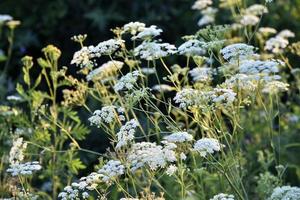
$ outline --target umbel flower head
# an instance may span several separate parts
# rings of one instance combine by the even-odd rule
[[[200,153],[200,156],[205,157],[206,157],[207,154],[212,154],[217,151],[220,151],[223,146],[224,148],[224,145],[220,143],[219,142],[217,139],[211,138],[203,138],[199,140],[194,144],[194,148],[193,149]]]
[[[215,195],[214,197],[209,200],[234,200],[234,195],[222,193]]]
[[[230,61],[242,60],[248,57],[250,57],[254,56],[254,52],[255,48],[253,46],[242,43],[235,43],[237,44],[232,44],[227,46],[220,51],[223,56],[224,59]]]

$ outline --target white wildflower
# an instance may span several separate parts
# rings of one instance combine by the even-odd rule
[[[264,35],[275,34],[277,33],[277,30],[273,28],[269,27],[262,27],[258,29],[258,32]]]
[[[136,35],[131,38],[133,40],[139,39],[144,40],[151,39],[157,36],[159,36],[162,31],[163,30],[156,27],[158,26],[152,25],[149,27],[142,28],[144,29]]]
[[[199,152],[202,157],[206,157],[207,153],[212,154],[217,151],[220,151],[221,149],[224,145],[220,143],[219,142],[217,139],[211,138],[203,138],[199,140],[194,144],[194,148],[193,149]]]
[[[211,80],[212,78],[212,76],[213,72],[211,68],[205,67],[197,67],[193,69],[188,73],[192,76],[193,81],[198,82],[207,82]]]
[[[237,74],[233,76],[232,76],[228,79],[225,80],[224,84],[226,87],[227,88],[231,89],[235,88],[248,91],[254,91],[257,87],[257,85],[254,80],[253,76],[244,74]]]
[[[300,198],[300,189],[299,187],[283,186],[281,187],[277,187],[273,190],[272,195],[267,199],[270,200],[299,200]]]
[[[99,67],[89,73],[86,77],[87,80],[89,81],[93,80],[94,81],[100,80],[107,77],[112,76],[122,68],[124,64],[123,62],[112,60],[114,61],[109,61],[106,63],[105,63]]]
[[[255,26],[259,21],[260,20],[259,17],[256,16],[251,14],[245,14],[247,15],[243,15],[240,21],[241,24],[245,26]]]
[[[168,162],[172,162],[176,161],[176,157],[174,151],[168,148],[164,148],[161,146],[154,143],[147,142],[143,142],[139,143],[132,144],[132,148],[128,156],[128,161],[130,164],[132,172],[146,165],[150,167],[151,170],[155,170],[159,168],[159,167],[164,168],[167,164]]]
[[[193,136],[190,134],[186,132],[176,132],[164,137],[164,141],[165,140],[168,142],[177,143],[188,142],[193,140]]]
[[[100,176],[105,183],[109,183],[116,178],[124,174],[125,170],[124,164],[123,166],[119,160],[111,160],[107,162],[102,168],[98,170],[98,172],[100,175]]]
[[[168,176],[172,176],[175,172],[176,174],[177,168],[178,170],[177,166],[173,165],[171,165],[167,168],[166,173]]]
[[[245,58],[249,57],[254,56],[254,52],[255,48],[253,46],[242,43],[235,43],[237,44],[232,44],[225,47],[220,51],[224,58],[225,59],[230,61],[235,60],[242,60]]]
[[[14,101],[19,102],[23,100],[22,97],[14,95],[9,95],[11,96],[7,96],[6,99],[9,101]]]
[[[119,107],[119,109],[115,106],[105,106],[100,109],[102,110],[95,110],[93,114],[93,116],[88,119],[90,121],[91,125],[95,125],[99,127],[100,127],[101,123],[103,123],[103,122],[108,124],[114,122],[118,116],[122,122],[123,114],[122,116],[123,111],[122,113]],[[115,110],[117,109],[117,111]]]
[[[135,56],[139,56],[143,59],[148,60],[153,60],[168,56],[169,55],[175,54],[177,51],[175,46],[168,43],[164,43],[148,42],[144,41],[144,42],[135,48],[134,51]]]
[[[270,81],[272,82],[267,82],[262,90],[263,93],[274,94],[281,92],[288,91],[289,84],[279,81]]]
[[[125,90],[129,90],[133,89],[133,88],[136,83],[138,78],[141,74],[137,70],[129,73],[127,73],[124,77],[123,75],[119,81],[115,84],[114,89],[114,90],[118,92],[118,91]]]
[[[212,5],[213,1],[211,0],[196,0],[193,5],[192,8],[192,9],[197,10],[202,10],[206,8],[211,5]]]
[[[206,50],[202,47],[206,44],[204,42],[194,39],[187,41],[180,46],[178,48],[178,53],[181,55],[189,56],[193,56],[202,55],[206,53]]]
[[[25,151],[27,147],[27,143],[25,142],[23,142],[23,138],[22,137],[15,139],[13,142],[13,144],[10,150],[9,156],[9,160],[10,164],[19,164],[22,160],[23,162],[24,156],[24,151]]]
[[[246,13],[248,14],[255,15],[257,16],[262,15],[269,12],[268,11],[268,10],[266,6],[259,4],[254,4],[252,5],[245,10]]]
[[[37,171],[41,169],[42,168],[38,161],[34,161],[32,162],[28,162],[20,164],[21,163],[10,164],[10,166],[7,170],[7,172],[12,174],[12,176],[25,175],[30,175],[34,172],[32,171]]]
[[[231,105],[234,101],[236,98],[236,93],[231,89],[218,88],[214,88],[214,90],[210,92],[207,93],[209,96],[212,102],[213,102],[218,105],[220,104],[226,106]]]
[[[154,73],[156,73],[156,69],[154,68],[141,68],[141,72],[146,75],[156,74]]]
[[[4,23],[4,22],[13,20],[13,17],[9,15],[5,14],[0,14],[0,24]]]
[[[216,22],[215,21],[215,16],[218,11],[218,9],[210,7],[206,8],[206,9],[201,11],[202,16],[203,15],[200,19],[197,24],[198,26],[202,26]]]
[[[158,85],[154,85],[152,88],[152,90],[158,91],[161,92],[167,92],[175,90],[175,88],[169,85],[165,84],[156,84]]]
[[[123,30],[122,33],[127,33],[127,32],[131,34],[131,35],[135,35],[139,32],[143,31],[145,28],[145,24],[140,22],[131,22],[129,23],[128,23],[123,26]]]
[[[209,200],[234,200],[234,195],[221,193],[214,196],[214,197]]]
[[[182,160],[186,160],[187,156],[182,152],[180,154],[180,159]]]
[[[121,127],[119,132],[117,133],[117,137],[118,143],[117,141],[116,149],[118,149],[124,146],[128,145],[128,143],[134,139],[134,135],[136,131],[136,126],[137,128],[139,124],[137,120],[133,119],[127,122]]]
[[[294,33],[291,31],[287,29],[285,30],[283,30],[276,35],[279,37],[281,37],[286,39],[287,38],[291,38],[295,37],[295,33]]]
[[[288,46],[289,42],[288,40],[282,37],[276,36],[277,37],[273,37],[266,41],[266,43],[264,49],[267,50],[268,50],[275,54],[281,53],[284,49]]]

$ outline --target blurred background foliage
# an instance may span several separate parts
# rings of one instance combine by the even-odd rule
[[[60,66],[69,66],[73,54],[79,47],[70,38],[74,35],[88,33],[87,45],[97,43],[112,37],[111,28],[122,25],[131,21],[138,21],[146,23],[148,25],[156,25],[164,30],[162,37],[163,41],[169,42],[178,45],[182,43],[181,36],[193,34],[198,30],[197,21],[200,17],[200,13],[190,9],[194,2],[193,0],[99,0],[53,0],[49,1],[43,0],[0,0],[0,14],[8,14],[21,21],[21,25],[16,30],[16,35],[12,59],[5,84],[6,92],[1,91],[1,101],[8,95],[15,93],[15,84],[21,77],[21,68],[20,59],[25,55],[29,55],[36,58],[41,56],[41,49],[48,44],[53,44],[61,49],[63,53]],[[262,25],[272,27],[278,30],[289,29],[297,34],[293,41],[298,41],[300,37],[300,0],[274,0],[276,3],[269,4],[269,14],[263,18]],[[97,137],[100,131],[95,129],[89,137],[85,140],[83,145],[94,151],[104,151],[107,146],[108,140],[103,137]],[[225,12],[219,12],[217,19],[218,24],[230,23],[230,20]],[[254,3],[263,3],[264,1],[245,0],[248,6]],[[0,49],[6,49],[8,42],[3,42],[3,35],[0,45]],[[293,156],[297,153],[293,152],[285,156],[288,159],[298,159]],[[296,59],[292,59],[292,64],[296,69],[299,63]],[[89,158],[85,157],[82,161],[89,162],[93,159],[96,163],[96,158]],[[71,68],[68,70],[74,73],[76,70]],[[80,116],[85,118],[88,116]]]

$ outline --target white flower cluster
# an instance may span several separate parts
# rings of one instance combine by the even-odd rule
[[[213,2],[211,1],[213,0],[196,0],[196,3],[195,1],[192,7],[192,9],[197,10],[202,10],[208,7],[209,6],[211,6]]]
[[[197,67],[193,69],[188,73],[192,76],[193,81],[198,82],[207,82],[211,80],[212,78],[213,72],[212,68],[206,67]]]
[[[199,155],[205,158],[207,154],[212,154],[217,151],[220,151],[223,146],[224,148],[224,145],[220,143],[219,142],[217,139],[211,138],[203,138],[201,139],[196,141],[196,142],[193,149],[201,154]]]
[[[224,85],[227,88],[233,89],[235,88],[239,90],[241,89],[247,91],[254,91],[257,87],[257,85],[255,81],[251,75],[250,76],[245,74],[236,74],[225,80]]]
[[[141,72],[146,75],[156,74],[154,73],[156,73],[156,69],[154,68],[141,68]]]
[[[117,160],[109,160],[100,170],[99,168],[98,172],[93,172],[86,177],[82,177],[78,183],[74,182],[69,186],[65,187],[63,192],[59,193],[58,197],[63,200],[67,200],[88,199],[89,197],[89,191],[93,191],[94,190],[98,187],[101,182],[108,184],[113,180],[119,176],[124,174],[125,170],[125,166],[121,164],[121,162]]]
[[[154,143],[146,142],[139,142],[141,143],[136,143],[132,145],[132,148],[129,154],[127,159],[130,164],[132,172],[146,165],[152,170],[155,170],[161,167],[162,168],[166,167],[167,163],[176,161],[176,156],[174,150],[173,152],[173,148],[177,148],[175,144],[171,145],[169,144],[164,147],[161,146]]]
[[[0,24],[4,23],[4,22],[13,20],[13,17],[9,15],[5,14],[0,14]]]
[[[262,14],[268,13],[268,9],[263,5],[259,4],[255,4],[249,7],[244,11],[240,21],[240,25],[241,24],[245,26],[253,26],[257,24],[260,20],[259,16],[264,15]]]
[[[277,30],[273,28],[269,27],[260,27],[258,30],[258,32],[266,36],[267,36],[271,34],[276,34],[277,32]]]
[[[281,53],[288,45],[289,43],[288,38],[293,37],[295,37],[295,34],[289,30],[284,30],[280,32],[274,37],[273,37],[266,41],[266,43],[264,49],[267,50],[268,50],[275,54]]]
[[[220,104],[226,106],[231,105],[234,101],[236,98],[236,94],[232,89],[220,88],[214,88],[214,90],[210,92],[207,93],[212,102],[219,105]]]
[[[193,136],[187,132],[176,132],[164,137],[164,140],[171,143],[179,143],[188,142],[193,140]]]
[[[135,35],[140,32],[143,31],[146,26],[144,23],[138,22],[132,22],[125,24],[123,27],[122,35],[124,33],[130,33],[131,35]]]
[[[154,85],[152,88],[152,90],[158,91],[161,92],[166,92],[173,91],[175,88],[169,85],[165,84],[156,84],[158,85]]]
[[[105,63],[99,67],[90,72],[86,77],[87,80],[90,81],[95,81],[99,80],[112,76],[122,68],[124,64],[123,62],[112,60],[114,61],[109,61],[106,63]]]
[[[135,71],[128,73],[124,76],[123,75],[119,81],[115,84],[114,89],[116,91],[126,90],[130,90],[133,89],[134,85],[137,81],[138,77],[141,76],[140,72],[136,70],[137,71]]]
[[[161,32],[163,32],[162,29],[157,28],[157,26],[153,25],[149,26],[151,27],[146,27],[142,29],[142,31],[137,34],[138,35],[132,37],[131,39],[134,40],[139,39],[144,40],[151,39],[155,37],[160,35]]]
[[[279,72],[279,70],[278,66],[282,64],[280,61],[272,60],[260,61],[262,60],[243,60],[240,65],[239,68],[239,72],[243,74],[252,75],[253,79],[259,80],[262,79],[266,81],[275,80],[281,79],[282,78],[278,75],[274,75]]]
[[[203,96],[200,91],[193,89],[189,88],[185,88],[180,91],[175,94],[177,95],[173,98],[175,102],[175,103],[179,104],[179,107],[185,109],[186,109],[191,106],[194,106],[198,104],[198,99]]]
[[[211,7],[209,7],[201,11],[202,17],[203,18],[200,18],[197,24],[198,26],[202,26],[216,22],[215,21],[215,16],[218,11],[218,9]]]
[[[101,42],[96,46],[81,47],[83,48],[82,49],[74,53],[73,58],[71,62],[71,64],[76,64],[77,66],[84,67],[88,66],[93,64],[92,59],[101,57],[103,55],[110,55],[112,54],[123,45],[124,41],[123,40],[115,39],[111,39],[106,41]]]
[[[13,144],[10,150],[9,157],[9,163],[12,164],[19,164],[22,160],[23,162],[24,156],[24,151],[25,151],[27,147],[27,143],[25,142],[23,142],[23,138],[22,137],[16,138],[18,139],[13,140]]]
[[[127,122],[121,127],[119,132],[117,133],[117,137],[118,143],[117,141],[116,149],[118,149],[124,146],[128,145],[128,143],[134,139],[134,135],[136,131],[136,127],[138,127],[139,123],[137,120],[133,119]]]
[[[206,53],[206,51],[204,47],[203,47],[205,44],[206,43],[195,39],[192,39],[185,42],[178,47],[178,53],[181,55],[189,56],[193,56],[202,55]]]
[[[272,195],[267,199],[270,200],[300,200],[300,189],[299,187],[283,186],[281,187],[277,187],[273,190]]]
[[[246,58],[254,56],[254,52],[255,48],[253,46],[242,43],[235,43],[237,44],[232,44],[225,47],[220,51],[224,58],[226,60],[230,61],[230,62],[238,60],[242,60]]]
[[[214,197],[209,200],[234,200],[234,195],[221,193],[214,196]]]
[[[8,172],[12,174],[12,176],[25,175],[30,175],[34,172],[32,171],[37,171],[41,169],[42,168],[38,161],[34,161],[32,162],[28,162],[20,164],[21,163],[10,164],[10,168],[7,169],[7,173]]]
[[[281,92],[287,91],[289,86],[289,84],[279,81],[270,81],[272,82],[267,82],[262,90],[263,93],[274,94]]]
[[[176,165],[171,165],[167,168],[166,173],[168,176],[172,176],[175,172],[176,174],[177,169],[178,169]]]
[[[115,106],[105,106],[100,109],[102,110],[95,110],[93,114],[88,120],[90,121],[91,125],[95,125],[99,127],[100,127],[101,123],[103,123],[103,122],[108,124],[114,122],[116,119],[117,116],[121,121],[125,120],[125,118],[123,114],[124,113],[124,109],[120,107],[118,108]]]
[[[139,56],[143,59],[148,60],[153,60],[168,56],[169,55],[175,54],[177,51],[176,47],[175,46],[168,43],[164,43],[150,42],[145,41],[142,43],[134,49],[134,54],[135,56]]]
[[[116,178],[124,174],[125,170],[124,164],[123,166],[119,160],[110,160],[100,169],[98,171],[103,182],[108,183],[109,183]]]

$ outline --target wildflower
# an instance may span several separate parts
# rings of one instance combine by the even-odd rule
[[[218,88],[214,88],[214,90],[210,92],[207,93],[207,94],[213,103],[214,102],[215,104],[227,106],[232,104],[236,98],[236,93],[231,89]]]
[[[6,99],[9,101],[14,101],[19,102],[23,100],[22,97],[13,95],[9,95],[11,96],[7,96]]]
[[[268,50],[275,54],[281,53],[283,50],[284,49],[288,46],[289,42],[287,39],[282,37],[276,36],[277,37],[273,37],[266,41],[266,43],[264,49],[267,50]]]
[[[27,143],[25,142],[23,142],[23,138],[21,137],[13,141],[13,145],[10,150],[9,156],[9,160],[10,164],[19,164],[22,160],[23,162],[24,156],[24,151],[25,151],[27,147]]]
[[[156,69],[154,68],[141,68],[141,72],[146,75],[156,74],[154,73],[156,73]]]
[[[116,106],[105,106],[100,109],[102,110],[95,110],[93,114],[93,116],[88,119],[90,121],[91,125],[95,125],[99,127],[100,127],[100,124],[103,123],[103,122],[108,124],[114,122],[118,116],[121,121],[124,117],[122,113],[123,113],[123,110],[120,108],[118,108],[118,110]],[[117,111],[115,110],[117,109]]]
[[[135,71],[128,73],[119,80],[118,81],[115,85],[114,88],[114,90],[118,92],[118,91],[125,90],[125,89],[129,90],[133,89],[134,85],[137,82],[138,76],[142,75],[138,72],[140,71],[135,70],[137,71]]]
[[[214,197],[209,200],[234,200],[234,195],[221,193],[214,196]]]
[[[164,84],[160,84],[158,85],[154,85],[152,88],[153,90],[161,92],[166,92],[173,91],[175,88],[171,86]]]
[[[263,14],[268,13],[268,11],[267,7],[263,6],[265,5],[258,4],[254,4],[252,5],[245,10],[246,13],[249,14],[258,16]]]
[[[122,126],[120,130],[117,134],[117,138],[118,142],[116,146],[116,149],[118,149],[122,147],[127,145],[128,143],[134,139],[135,130],[136,128],[139,124],[137,120],[133,119],[129,121],[124,125]]]
[[[213,23],[215,22],[215,16],[218,11],[218,9],[210,7],[206,8],[206,9],[201,11],[202,16],[203,15],[201,19],[198,21],[197,25],[200,26],[201,26]]]
[[[292,32],[292,31],[285,29],[287,30],[281,30],[283,31],[279,32],[277,36],[280,37],[287,39],[287,38],[291,38],[295,37],[295,33]]]
[[[223,146],[224,148],[224,145],[220,143],[219,142],[217,139],[209,138],[203,138],[199,140],[194,144],[194,148],[193,149],[199,152],[202,157],[206,157],[207,154],[212,154],[217,151],[220,151]]]
[[[192,9],[197,10],[202,10],[206,8],[211,5],[212,5],[213,1],[212,3],[212,0],[195,0],[197,1],[193,4]]]
[[[98,172],[100,175],[100,176],[105,183],[109,183],[114,179],[121,175],[123,175],[125,171],[125,167],[123,166],[119,160],[111,160],[107,162],[102,168],[98,170]]]
[[[273,190],[272,195],[267,199],[270,200],[299,200],[300,194],[300,189],[299,187],[283,186],[281,187],[277,187]]]
[[[169,55],[175,54],[177,51],[175,46],[168,43],[164,43],[148,42],[144,41],[143,43],[138,46],[134,49],[134,54],[135,56],[139,56],[143,59],[148,60],[155,60],[160,58],[165,57]]]
[[[159,36],[162,31],[163,30],[156,27],[158,26],[152,25],[149,27],[142,28],[144,29],[136,35],[131,38],[133,40],[139,39],[144,40],[151,39],[157,36]]]
[[[105,63],[99,67],[89,73],[86,77],[87,80],[89,81],[93,80],[94,81],[100,80],[107,77],[112,76],[122,68],[124,64],[123,62],[112,60],[114,61],[109,61],[106,63]]]
[[[5,14],[0,14],[0,24],[4,23],[4,22],[13,20],[13,17],[9,15]]]
[[[166,148],[163,147],[154,143],[147,142],[143,142],[139,143],[132,144],[132,148],[129,154],[127,159],[130,164],[132,172],[146,165],[150,167],[151,170],[155,170],[159,168],[159,167],[164,168],[167,164],[167,162],[172,162],[176,161],[176,158],[175,153],[172,149]]]
[[[279,81],[270,81],[272,82],[267,82],[266,84],[262,90],[263,93],[275,94],[280,92],[287,91],[289,86],[289,84]]]
[[[233,76],[232,76],[228,79],[225,80],[224,85],[227,87],[225,88],[233,89],[235,88],[248,91],[252,91],[256,89],[257,85],[254,81],[255,79],[254,80],[253,76],[244,74],[237,74]]]
[[[187,156],[182,152],[180,154],[180,159],[182,160],[186,160]]]
[[[245,14],[247,15],[243,15],[240,21],[241,24],[245,26],[252,26],[256,25],[259,21],[260,20],[259,17],[256,16],[251,14]]]
[[[192,69],[189,73],[192,77],[193,81],[198,82],[207,82],[211,80],[212,78],[212,69],[207,67],[199,67]]]
[[[193,136],[190,134],[186,132],[174,132],[176,133],[172,133],[172,134],[165,137],[164,138],[167,142],[176,143],[188,142],[193,140]]]
[[[166,173],[168,176],[172,176],[177,170],[177,167],[175,165],[171,165],[167,168]]]
[[[36,161],[32,161],[34,162],[30,162],[22,163],[23,164],[17,163],[11,164],[7,171],[8,172],[12,174],[12,176],[25,175],[30,175],[34,172],[32,171],[37,171],[41,169],[42,168],[40,164]]]
[[[178,48],[178,53],[181,55],[189,56],[193,56],[202,55],[206,53],[206,51],[203,47],[205,43],[201,41],[194,39],[187,41],[180,46]]]
[[[254,50],[255,48],[253,46],[242,43],[235,43],[237,44],[232,44],[227,46],[220,51],[224,58],[225,59],[231,61],[238,60],[242,60],[245,58],[250,57],[254,55]]]
[[[140,22],[131,22],[129,23],[128,23],[123,26],[123,30],[122,33],[130,33],[131,35],[135,35],[140,32],[144,30],[145,28],[145,24]]]
[[[273,28],[269,27],[260,27],[258,30],[258,32],[264,34],[262,35],[276,34],[277,32],[277,30]]]
[[[201,96],[199,91],[189,88],[185,88],[180,91],[175,94],[177,95],[173,98],[176,104],[177,103],[178,103],[180,108],[186,109],[190,106],[198,105],[197,104],[197,99]]]

